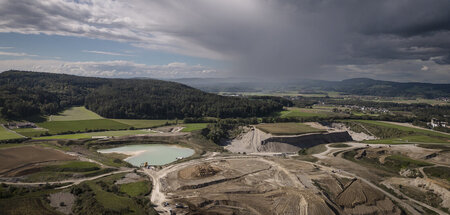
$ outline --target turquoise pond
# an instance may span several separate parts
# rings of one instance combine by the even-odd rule
[[[159,144],[144,144],[140,145],[129,145],[113,148],[97,150],[101,153],[120,153],[130,155],[132,155],[124,160],[128,162],[135,166],[139,166],[143,163],[148,162],[149,165],[162,165],[170,163],[176,160],[177,157],[181,157],[185,158],[193,155],[195,151],[189,148],[186,148],[173,145]]]

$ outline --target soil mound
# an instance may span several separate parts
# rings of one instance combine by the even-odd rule
[[[361,182],[360,180],[355,180],[347,186],[344,189],[336,198],[336,203],[341,206],[348,208],[353,208],[357,205],[366,204],[373,205],[376,201],[384,199],[384,195],[380,192],[373,189],[366,184]]]
[[[222,170],[218,167],[211,164],[198,164],[200,165],[190,166],[179,171],[179,177],[185,179],[194,179],[210,177],[215,175],[221,171]]]
[[[351,181],[334,178],[328,178],[317,181],[317,184],[330,198],[345,214],[359,214],[363,215],[380,214],[402,214],[402,210],[399,208],[388,198],[381,192],[371,187],[367,184],[357,179],[351,180]]]

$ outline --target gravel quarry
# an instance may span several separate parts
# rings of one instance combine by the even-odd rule
[[[383,211],[383,214],[401,214],[401,210],[386,196],[382,192],[375,190],[364,182],[353,177],[338,173],[334,173],[330,168],[302,161],[291,159],[282,159],[271,157],[241,156],[219,157],[207,158],[168,167],[160,173],[149,170],[145,170],[148,174],[152,175],[159,187],[159,191],[155,195],[164,196],[164,202],[168,202],[168,207],[157,207],[162,214],[168,214],[171,209],[178,214],[371,214],[375,211]],[[174,204],[182,204],[185,208],[173,208]]]
[[[277,152],[295,153],[303,148],[307,148],[326,143],[348,142],[353,140],[347,131],[332,131],[324,133],[312,133],[297,135],[274,135],[265,132],[255,127],[246,128],[246,132],[243,133],[238,137],[228,142],[225,149],[235,153],[240,153]]]

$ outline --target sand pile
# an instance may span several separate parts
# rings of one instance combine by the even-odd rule
[[[190,166],[188,167],[179,171],[179,177],[185,179],[193,179],[210,177],[215,175],[221,171],[222,170],[218,167],[212,164],[198,164],[200,165]]]

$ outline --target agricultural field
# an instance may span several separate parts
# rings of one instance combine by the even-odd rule
[[[149,120],[131,119],[113,119],[114,121],[131,126],[138,129],[143,128],[151,128],[163,126],[172,124],[176,124],[178,122],[175,120]]]
[[[56,115],[52,115],[48,117],[48,121],[69,121],[84,120],[103,119],[101,116],[89,110],[84,107],[72,107]]]
[[[367,101],[385,102],[402,103],[409,104],[424,103],[434,105],[450,105],[450,102],[436,99],[428,99],[419,98],[415,99],[372,99]]]
[[[190,132],[194,131],[201,130],[207,127],[208,123],[191,123],[187,124],[183,124],[179,126],[185,127],[180,131],[183,132]]]
[[[75,177],[80,178],[86,177],[90,177],[107,173],[115,170],[111,168],[101,168],[98,164],[90,162],[82,161],[69,161],[67,162],[60,162],[53,164],[43,165],[24,171],[27,174],[18,174],[18,176],[24,176],[23,181],[31,182],[54,181],[59,181]]]
[[[17,134],[12,131],[11,131],[0,125],[0,140],[18,139],[23,138],[21,135]]]
[[[76,159],[76,157],[68,155],[58,151],[37,146],[33,146],[27,145],[28,146],[17,147],[13,147],[0,149],[0,157],[9,158],[0,162],[0,174],[8,172],[12,170],[20,168],[27,165],[27,164],[40,163],[52,161],[65,161],[72,160]]]
[[[50,165],[43,168],[41,168],[45,171],[64,172],[86,172],[91,171],[98,170],[101,168],[98,164],[90,162],[82,161],[72,161],[68,162],[65,162],[61,164],[55,165]]]
[[[290,96],[297,97],[295,96],[310,97],[327,97],[325,96],[334,97],[340,97],[341,93],[333,91],[321,91],[314,93],[304,93],[297,91],[263,91],[259,92],[221,92],[217,93],[220,95],[224,95],[235,94],[247,96],[277,96],[281,97],[286,96]]]
[[[331,110],[321,109],[315,109],[303,108],[291,107],[286,110],[280,112],[280,117],[284,118],[297,117],[324,117],[331,113]]]
[[[48,130],[47,129],[39,128],[20,128],[18,129],[14,129],[12,130],[24,136],[29,137],[38,137],[48,132]]]
[[[374,114],[376,113],[371,114],[373,113],[366,113],[354,111],[351,113],[356,116],[372,116],[376,117],[374,116],[379,116],[379,114]]]
[[[424,135],[414,135],[412,136],[405,136],[397,138],[391,138],[375,140],[371,140],[363,141],[367,143],[384,144],[398,144],[417,143],[447,143],[450,141],[444,139],[432,137]]]
[[[266,124],[260,124],[256,125],[257,128],[267,133],[269,133],[275,135],[296,135],[309,133],[324,132],[324,130],[317,129],[303,123],[268,123]]]
[[[88,138],[89,139],[93,137],[94,136],[100,136],[117,137],[134,135],[143,134],[151,134],[155,132],[143,130],[120,130],[118,131],[111,131],[93,132],[83,133],[69,134],[61,135],[45,136],[34,138],[35,139],[41,140],[46,139],[84,139]]]
[[[48,129],[50,134],[59,134],[69,132],[86,132],[98,130],[121,130],[128,129],[132,126],[125,124],[109,119],[95,119],[93,120],[88,120],[66,121],[49,121],[41,123],[37,123],[38,126],[43,128]]]

